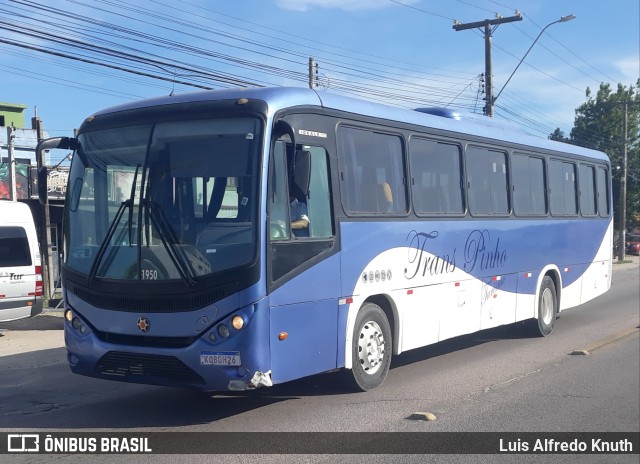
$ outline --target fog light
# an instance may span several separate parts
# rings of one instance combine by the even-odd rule
[[[69,309],[65,311],[64,316],[65,314],[65,318],[68,322],[72,322],[73,317],[73,313],[72,310]]]
[[[74,317],[71,322],[74,329],[79,330],[81,329],[82,324],[81,320],[77,317]]]
[[[80,326],[80,331],[83,335],[87,333],[88,333],[88,328],[84,324]]]
[[[237,315],[232,318],[231,324],[234,329],[239,330],[243,328],[244,324],[244,319],[239,315]]]
[[[209,335],[209,339],[211,342],[215,342],[217,338],[215,332],[210,332]]]
[[[229,329],[226,325],[222,324],[218,327],[218,332],[220,335],[221,336],[225,338],[229,336],[230,332],[229,333]]]

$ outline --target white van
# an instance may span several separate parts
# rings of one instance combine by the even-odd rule
[[[43,300],[43,288],[41,260],[33,217],[30,209],[27,204],[4,200],[0,200],[0,321],[9,321],[35,315],[42,312]]]

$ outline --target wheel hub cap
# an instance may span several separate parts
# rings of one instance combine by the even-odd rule
[[[541,315],[543,322],[547,325],[551,324],[553,316],[553,296],[551,290],[545,287],[542,297],[542,302]]]
[[[358,346],[358,359],[362,367],[367,374],[373,374],[381,368],[385,352],[385,340],[380,326],[376,322],[370,321],[365,323],[359,335]]]

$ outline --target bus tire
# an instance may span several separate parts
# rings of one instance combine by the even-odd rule
[[[558,303],[556,289],[554,282],[549,276],[545,276],[542,281],[540,291],[538,305],[538,313],[536,318],[530,321],[529,328],[532,335],[543,337],[550,335],[552,333],[558,312]]]
[[[367,391],[381,385],[389,371],[392,354],[392,335],[388,319],[380,307],[373,303],[367,303],[360,309],[355,322],[352,343],[352,366],[348,378],[352,388],[361,391]]]

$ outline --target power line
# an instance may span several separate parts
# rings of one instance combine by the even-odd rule
[[[497,12],[495,11],[484,8],[472,3],[462,0],[455,0],[459,3],[487,12],[493,14],[497,14]]]
[[[276,40],[282,41],[300,46],[304,46],[303,45],[283,39],[282,36],[292,37],[306,42],[310,42],[313,46],[304,45],[305,49],[324,51],[316,46],[324,46],[334,49],[354,53],[356,57],[349,57],[346,55],[339,55],[334,52],[330,52],[334,55],[356,59],[362,61],[394,68],[403,71],[416,72],[428,74],[435,74],[431,72],[412,70],[407,68],[390,65],[388,63],[398,63],[406,66],[411,64],[389,57],[384,57],[360,50],[355,50],[342,46],[320,41],[291,33],[287,31],[252,22],[245,18],[241,18],[195,4],[186,0],[182,0],[181,4],[189,5],[198,9],[238,21],[244,30],[253,33]],[[279,36],[273,36],[251,31],[245,27],[247,24],[277,33]],[[240,27],[209,18],[195,15],[205,20],[222,24],[235,28]],[[158,4],[172,8],[174,7],[158,0],[147,0],[153,3]],[[441,70],[450,73],[461,74],[460,71],[454,71],[435,67],[429,69]],[[383,61],[383,63],[365,60],[363,56],[375,58]],[[188,12],[184,13],[193,14]]]
[[[587,73],[580,68],[574,65],[568,61],[561,57],[556,53],[544,45],[543,43],[539,42],[538,45],[557,58],[585,76],[599,83],[599,80],[592,76]],[[514,25],[514,27],[524,35],[532,40],[534,39],[530,35],[520,28]],[[548,37],[552,37],[548,33],[547,34]]]
[[[182,84],[207,90],[211,90],[213,88],[184,81],[178,81],[160,76],[134,70],[97,61],[78,57],[63,53],[45,49],[43,48],[0,38],[0,43],[3,43],[11,45],[57,56],[65,58],[101,66],[147,77],[172,82],[178,82]]]
[[[550,39],[554,40],[558,44],[564,48],[570,53],[591,68],[602,75],[606,78],[611,82],[615,82],[616,80],[595,67],[586,61],[562,43],[554,38],[551,34],[547,34]],[[540,28],[540,27],[534,20],[530,19],[533,24]],[[598,79],[593,78],[596,80]]]
[[[12,34],[18,34],[43,43],[29,43],[23,40],[13,40],[22,45],[6,44],[51,56],[58,60],[69,60],[68,55],[78,56],[79,66],[105,66],[119,73],[124,71],[145,80],[169,82],[173,85],[206,88],[212,87],[278,85],[261,78],[242,77],[237,74],[242,69],[290,81],[307,83],[305,68],[309,50],[318,50],[323,57],[320,61],[321,70],[332,75],[330,87],[332,91],[384,101],[399,106],[438,105],[473,110],[478,95],[470,89],[478,76],[464,77],[416,70],[406,63],[313,40],[212,10],[185,0],[180,4],[220,15],[239,22],[235,24],[213,19],[206,14],[199,14],[183,9],[180,17],[171,14],[175,6],[159,0],[148,0],[160,8],[117,0],[66,0],[75,7],[63,9],[31,1],[12,0],[22,18],[32,23],[13,23]],[[544,115],[508,95],[510,114],[500,107],[499,115],[523,121],[540,132],[551,123]],[[420,9],[398,1],[389,1],[442,19],[453,20],[444,15]],[[90,16],[76,13],[78,4],[97,12]],[[211,27],[205,21],[216,23],[233,29],[229,31]],[[532,66],[528,66],[565,85],[570,85]],[[124,27],[128,20],[145,26],[138,30],[138,26]],[[215,49],[207,45],[196,47],[196,40],[216,45]],[[189,38],[190,43],[180,42],[178,33]],[[193,58],[171,59],[176,53]],[[276,33],[258,32],[257,27]],[[195,21],[184,20],[185,16],[199,19]],[[509,55],[516,57],[500,47],[495,46]],[[146,32],[153,27],[156,34]],[[223,66],[232,71],[222,72]]]
[[[390,78],[378,74],[378,75],[371,73],[365,73],[361,71],[354,68],[345,67],[348,69],[352,69],[360,74],[360,75],[369,79],[369,81],[380,82],[392,82],[396,84],[400,84],[402,86],[406,89],[408,89],[407,85],[408,86],[414,89],[422,89],[427,90],[432,93],[434,92],[438,93],[442,93],[444,91],[440,88],[431,86],[424,86],[423,84],[415,83],[408,82]],[[78,15],[72,15],[66,12],[61,12],[68,17],[72,16],[72,19],[83,19],[78,17]],[[94,23],[98,24],[102,26],[110,27],[112,26],[108,23],[92,21]],[[119,27],[116,29],[125,32],[129,32],[131,31],[121,27]],[[301,80],[301,75],[298,73],[292,77]],[[343,85],[342,87],[345,92],[349,90],[348,86]],[[155,39],[157,38],[147,34],[143,37],[149,37]],[[142,35],[136,32],[136,37],[140,37]],[[163,42],[165,47],[167,43],[165,39]],[[56,10],[55,13],[61,13],[60,11]],[[100,39],[94,38],[93,42]],[[281,74],[284,71],[276,71]],[[155,17],[162,17],[156,14]],[[168,45],[173,46],[173,42]],[[193,51],[193,46],[189,48]],[[341,69],[341,73],[346,73]],[[109,49],[113,48],[112,44]],[[127,48],[131,50],[131,46]],[[52,9],[47,10],[52,12]],[[346,74],[353,74],[348,72]],[[452,83],[451,86],[456,85]],[[78,3],[76,0],[74,3]],[[112,3],[111,1],[106,3]],[[38,4],[37,7],[41,7]],[[376,85],[375,83],[370,85]],[[21,3],[25,2],[18,2]],[[156,65],[158,64],[154,63]]]
[[[433,12],[429,11],[407,4],[401,2],[397,0],[388,0],[391,2],[420,12],[451,21],[454,21],[455,19]]]

